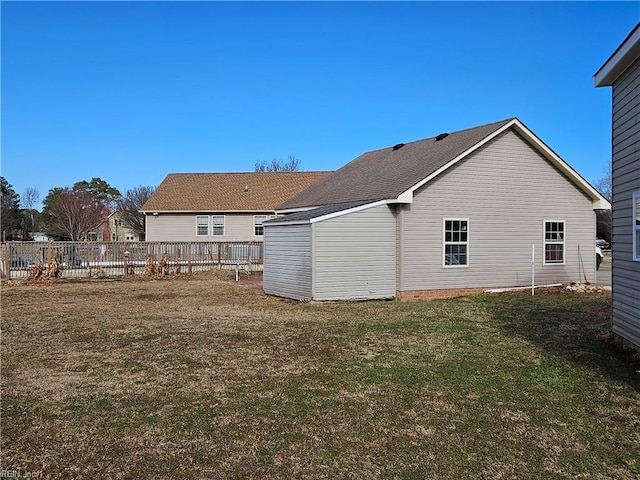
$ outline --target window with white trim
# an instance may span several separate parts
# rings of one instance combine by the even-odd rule
[[[265,215],[257,215],[255,216],[254,217],[254,235],[256,236],[260,236],[264,235],[264,231],[263,222],[267,220],[268,217]]]
[[[464,266],[468,266],[468,228],[469,224],[468,219],[444,219],[443,223],[444,235],[444,245],[443,252],[444,254],[443,263],[445,267]]]
[[[217,236],[222,236],[224,235],[225,223],[225,216],[214,215],[212,218],[212,235]]]
[[[544,264],[565,264],[565,222],[561,220],[553,220],[551,221],[544,221]]]
[[[632,224],[633,232],[633,260],[640,262],[640,190],[633,193]]]
[[[208,236],[209,232],[209,217],[207,216],[197,216],[196,220],[197,228],[197,235],[200,236]]]

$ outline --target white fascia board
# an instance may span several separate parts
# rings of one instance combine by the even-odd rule
[[[249,214],[258,213],[260,214],[265,213],[269,214],[273,214],[276,212],[273,210],[263,210],[259,209],[253,210],[226,210],[204,209],[202,210],[144,210],[139,212],[146,214],[191,214]]]
[[[315,223],[327,220],[349,214],[368,209],[374,207],[391,203],[389,200],[381,200],[370,203],[328,214],[314,218],[310,219],[310,223]]]
[[[281,221],[277,222],[271,222],[271,223],[268,221],[262,224],[264,228],[269,227],[287,226],[294,225],[302,225],[309,224],[311,220],[307,219],[305,220]]]
[[[598,71],[594,76],[594,85],[597,87],[608,86],[612,86],[613,82],[640,56],[640,23],[639,23]]]
[[[275,210],[275,214],[278,215],[284,215],[292,213],[297,213],[314,209],[319,207],[322,205],[318,205],[318,206],[305,207],[291,208],[289,209]]]

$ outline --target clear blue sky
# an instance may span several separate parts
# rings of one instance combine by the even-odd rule
[[[100,177],[122,191],[140,185],[157,186],[169,172],[252,171],[256,161],[296,155],[305,170],[334,170],[366,151],[516,116],[590,182],[601,178],[611,152],[611,89],[595,89],[592,76],[640,19],[640,2],[442,2],[337,2],[1,2],[2,37],[2,174],[21,196],[27,187],[37,187],[42,199],[50,189]]]

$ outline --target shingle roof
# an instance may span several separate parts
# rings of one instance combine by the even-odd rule
[[[352,202],[327,205],[311,209],[279,216],[279,217],[268,220],[265,224],[274,224],[288,222],[302,222],[334,213],[339,212],[372,203],[368,201],[358,201],[356,202]]]
[[[273,211],[277,205],[281,204],[300,192],[328,176],[331,172],[314,171],[310,172],[258,172],[236,173],[172,173],[167,176],[140,210],[149,212],[178,211]]]
[[[389,147],[365,153],[301,193],[282,203],[277,210],[284,210],[332,204],[362,201],[373,201],[396,198],[479,142],[514,119],[510,118],[505,120],[451,133],[439,141],[434,137],[407,143],[396,149]]]

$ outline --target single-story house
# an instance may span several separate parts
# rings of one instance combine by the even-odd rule
[[[487,288],[531,285],[533,269],[536,285],[583,280],[595,281],[596,210],[611,207],[606,199],[517,118],[505,120],[427,139],[404,143],[366,153],[281,205],[277,210],[279,217],[264,224],[264,291],[268,294],[302,300],[414,299],[453,296]]]
[[[145,214],[146,241],[176,241],[180,242],[217,241],[263,241],[263,221],[275,215],[275,207],[327,176],[331,172],[312,171],[308,172],[257,172],[235,173],[172,173],[167,176],[140,210]]]
[[[612,252],[612,327],[615,334],[640,349],[640,24],[638,24],[594,76],[596,87],[612,86]]]

